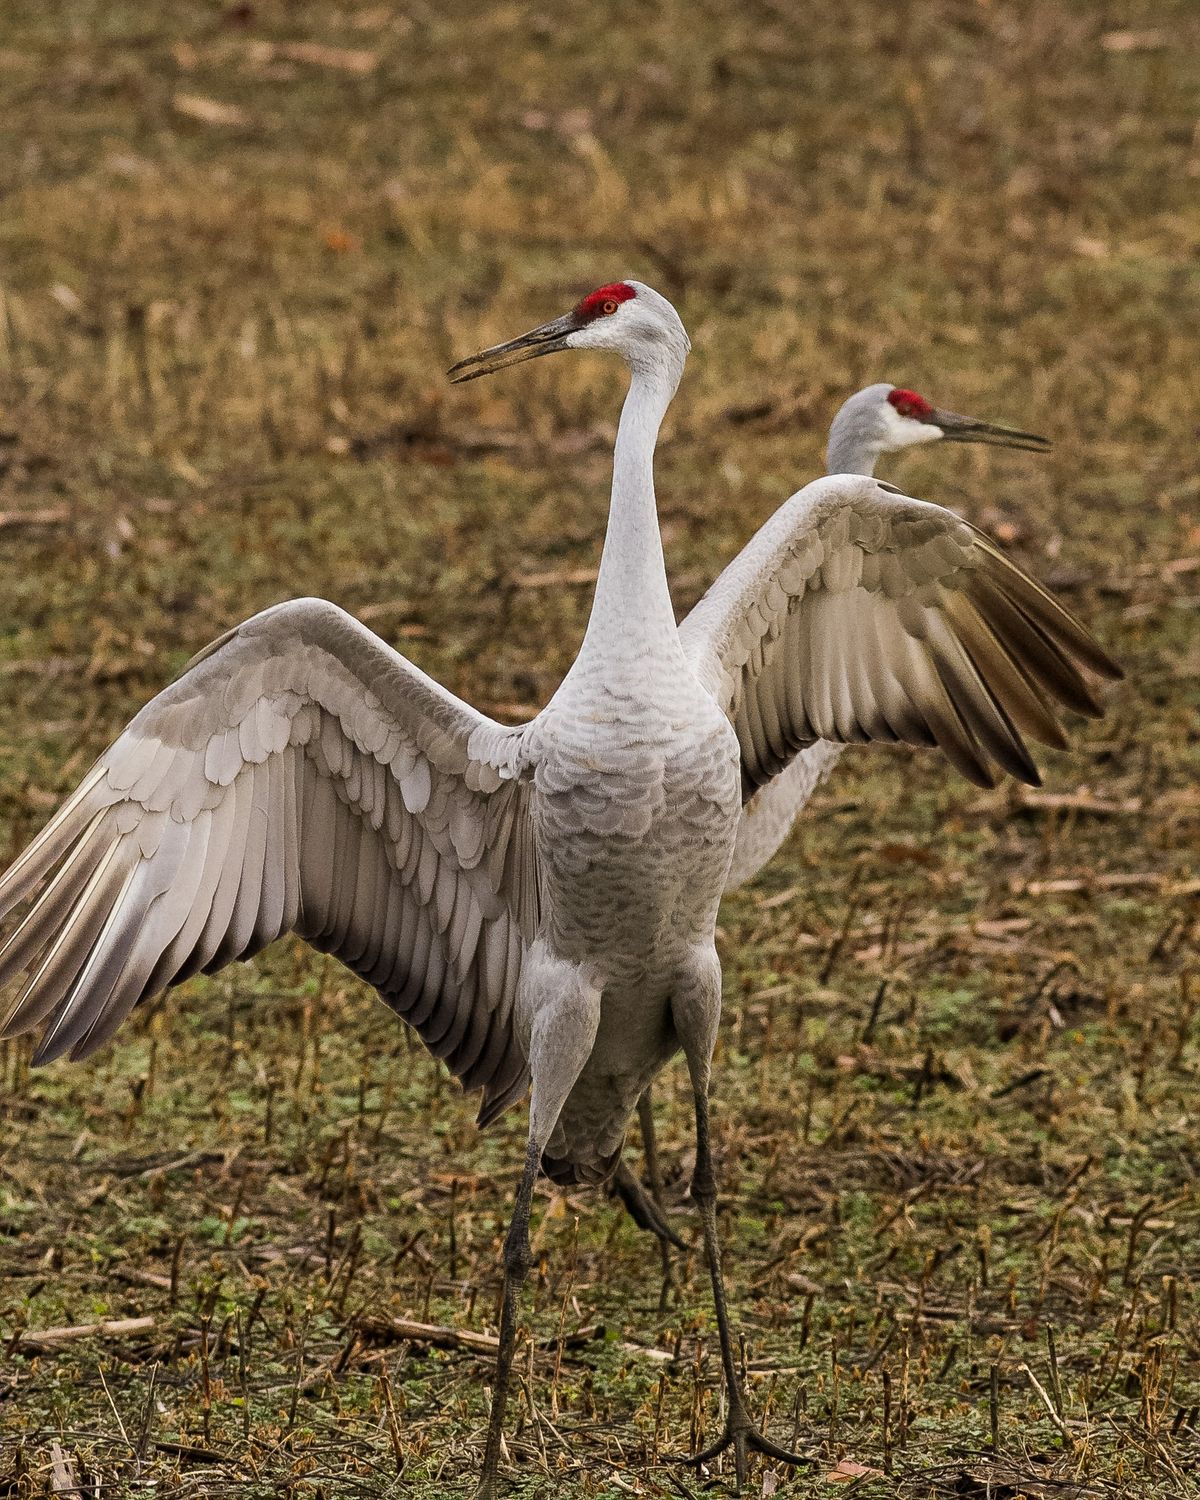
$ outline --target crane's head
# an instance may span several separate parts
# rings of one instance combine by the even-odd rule
[[[488,349],[455,364],[449,371],[453,384],[473,379],[540,356],[569,349],[598,349],[616,351],[632,369],[672,368],[677,380],[691,343],[672,304],[650,287],[632,279],[603,285],[581,299],[568,313],[517,338]]]
[[[855,444],[877,455],[917,444],[940,440],[997,445],[1041,452],[1048,450],[1050,443],[1042,437],[934,407],[928,400],[913,390],[880,383],[866,387],[847,400],[835,418],[830,433],[830,450]]]

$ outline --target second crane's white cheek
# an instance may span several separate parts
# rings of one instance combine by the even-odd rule
[[[937,440],[943,436],[942,429],[935,425],[922,422],[912,417],[902,415],[891,406],[884,404],[883,417],[887,447],[896,449]]]

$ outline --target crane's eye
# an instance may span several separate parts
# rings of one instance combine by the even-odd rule
[[[601,306],[601,311],[603,315],[613,315],[617,310],[619,305],[618,302],[612,299],[608,299],[603,302]]]

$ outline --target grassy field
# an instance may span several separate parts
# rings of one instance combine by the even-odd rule
[[[733,1294],[756,1398],[776,1438],[813,1452],[809,1472],[754,1474],[753,1494],[980,1498],[1200,1495],[1200,1213],[1195,1146],[1200,1095],[1200,481],[1197,477],[1196,333],[1200,326],[1200,13],[1191,0],[910,0],[891,6],[740,0],[548,6],[388,0],[221,3],[8,0],[0,25],[0,861],[15,855],[121,725],[203,642],[268,602],[311,591],[339,601],[480,708],[519,719],[547,700],[580,642],[603,525],[620,371],[581,355],[452,391],[441,372],[455,358],[559,313],[593,284],[635,274],[676,300],[695,347],[660,453],[658,490],[675,602],[685,609],[756,526],[820,464],[824,428],[845,393],[871,379],[912,385],[946,406],[1050,434],[1052,455],[918,451],[886,475],[985,524],[1089,620],[1130,671],[1106,717],[1042,760],[1046,791],[979,793],[927,755],[849,753],[771,870],[722,910],[727,999],[715,1113]],[[89,1064],[29,1071],[27,1043],[0,1044],[0,1495],[469,1495],[484,1419],[504,1226],[524,1140],[521,1110],[481,1137],[469,1102],[347,972],[287,941],[259,961],[176,991]],[[702,1255],[680,1257],[664,1289],[655,1245],[602,1198],[540,1193],[521,1382],[509,1425],[513,1492],[528,1496],[700,1496],[731,1485],[667,1463],[718,1425],[719,1366]],[[680,1233],[697,1236],[685,1200],[691,1133],[683,1068],[658,1086],[660,1131]],[[134,1319],[89,1339],[40,1339],[51,1328]]]

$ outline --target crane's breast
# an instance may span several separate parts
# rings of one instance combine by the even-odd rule
[[[556,948],[577,957],[622,956],[636,960],[661,946],[690,941],[714,921],[741,810],[737,737],[708,697],[682,714],[662,709],[625,716],[611,712],[546,714],[537,754],[532,808],[544,887],[543,902]]]

